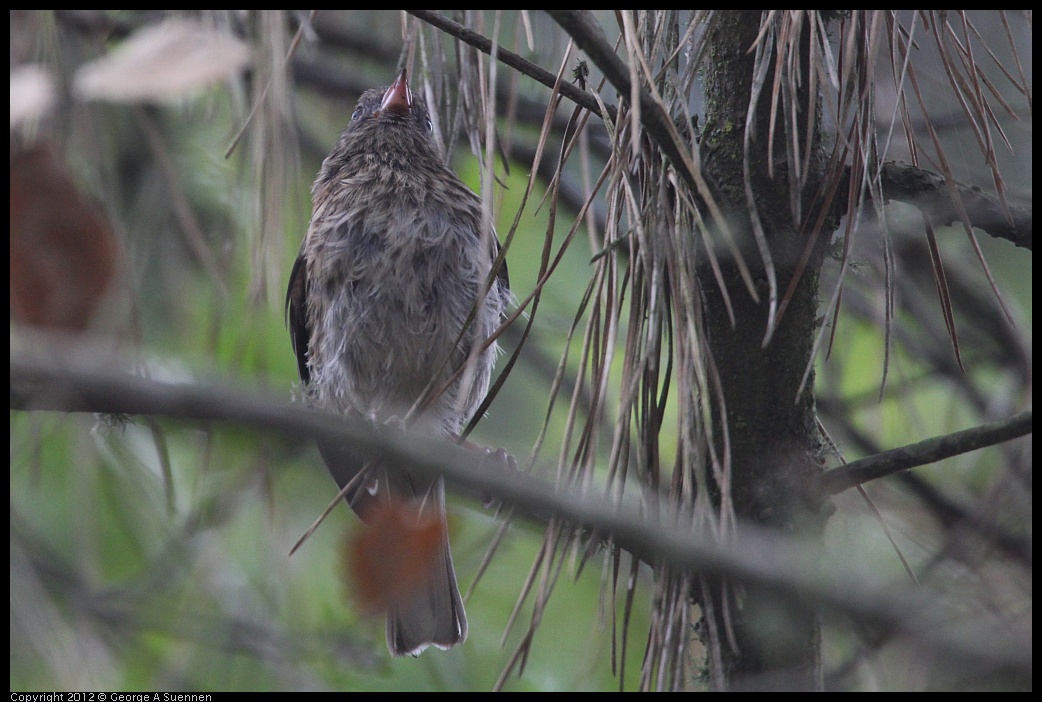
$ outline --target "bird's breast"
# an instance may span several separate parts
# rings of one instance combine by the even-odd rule
[[[375,200],[371,191],[353,198],[353,206],[337,208],[337,214],[313,221],[306,253],[309,267],[309,306],[312,334],[310,349],[313,381],[318,393],[342,408],[345,403],[366,408],[412,404],[432,381],[447,379],[466,356],[477,333],[486,339],[498,321],[500,309],[490,309],[470,335],[460,335],[488,274],[491,261],[477,233],[477,218],[458,208],[430,202],[422,193],[402,193],[393,199]],[[492,367],[490,355],[484,382]]]

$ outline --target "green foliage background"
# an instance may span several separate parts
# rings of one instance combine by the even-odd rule
[[[169,420],[11,412],[11,690],[485,690],[493,686],[527,626],[532,603],[525,603],[511,632],[501,639],[542,540],[538,526],[514,524],[469,599],[470,639],[459,649],[392,661],[384,647],[383,623],[360,618],[338,575],[341,544],[359,525],[347,508],[339,509],[292,558],[288,552],[336,493],[313,446],[236,427]],[[279,192],[284,204],[279,241],[258,242],[257,181],[244,143],[229,160],[222,156],[245,116],[246,100],[233,90],[217,88],[185,104],[161,107],[78,105],[62,107],[58,139],[83,188],[103,202],[123,240],[140,328],[142,355],[154,377],[199,382],[217,379],[290,397],[297,381],[280,296],[310,211],[309,186],[323,150],[331,146],[354,106],[302,91],[295,106],[305,145]],[[636,600],[623,664],[620,632],[623,600],[602,591],[603,559],[593,557],[578,574],[579,552],[566,567],[544,615],[523,675],[508,678],[507,690],[609,690],[637,685],[650,602]],[[819,393],[847,402],[852,422],[885,449],[973,425],[978,419],[959,392],[913,354],[895,350],[887,390],[878,402],[883,338],[878,325],[841,315],[831,359],[819,353]],[[540,365],[522,360],[475,434],[475,441],[526,457],[546,415],[549,378]],[[555,365],[590,274],[592,251],[582,231],[543,295],[534,350]],[[857,498],[844,497],[832,525],[835,550],[852,548],[898,580],[904,571],[876,521]],[[462,587],[469,587],[500,523],[494,513],[469,500],[449,500],[453,549]],[[914,566],[929,560],[943,536],[902,493],[882,484],[869,487]],[[972,499],[990,490],[1007,450],[998,446],[917,471],[955,496]],[[1031,255],[982,236],[986,256],[1019,323],[1032,329]],[[520,299],[535,285],[548,214],[530,203],[508,256],[512,284]],[[172,201],[188,202],[220,266],[225,290],[188,255]],[[496,195],[499,234],[509,230],[528,176],[525,164],[513,163]],[[989,596],[1030,619],[1030,580],[1011,569],[995,580],[1009,585]],[[1007,375],[969,360],[966,372],[987,374],[994,401],[1018,406],[1026,390]],[[253,256],[256,245],[282,250],[280,277],[259,288]],[[44,22],[38,52],[57,68],[80,55],[49,43],[62,33]],[[939,232],[952,267],[975,265],[963,233]],[[558,406],[538,471],[551,475],[564,416]],[[894,654],[880,679],[880,687],[903,687],[914,677]],[[455,161],[461,177],[478,190],[476,157],[460,150]],[[149,130],[160,134],[173,168],[165,171],[147,144]],[[838,635],[828,649],[830,660],[842,660],[852,644]],[[866,289],[879,283],[874,270],[861,273]],[[957,319],[959,329],[973,329],[973,317]],[[860,456],[857,448],[844,445],[848,461]],[[396,28],[397,14],[375,18]]]

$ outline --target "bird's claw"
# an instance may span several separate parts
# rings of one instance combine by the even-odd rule
[[[484,446],[483,451],[482,468],[489,464],[501,471],[517,472],[518,468],[516,459],[503,448],[492,449]],[[482,491],[482,505],[487,509],[498,508],[500,505],[500,500]]]

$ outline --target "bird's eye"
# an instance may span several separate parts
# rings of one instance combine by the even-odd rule
[[[429,132],[433,133],[433,125],[431,119],[427,118],[429,119],[426,119],[426,125]]]
[[[362,114],[362,107],[360,104],[353,112],[351,117],[351,121],[358,121]]]

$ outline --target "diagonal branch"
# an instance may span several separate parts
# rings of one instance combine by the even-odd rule
[[[701,196],[717,220],[727,227],[714,196],[717,189],[708,175],[692,168],[689,157],[685,157],[677,143],[676,130],[669,117],[646,90],[638,86],[641,122],[648,137],[655,142],[691,191]],[[620,94],[630,95],[633,87],[625,65],[615,52],[599,25],[584,11],[547,11],[590,57]],[[492,42],[485,37],[435,12],[410,9],[409,13],[487,54],[491,54]],[[496,53],[499,60],[552,89],[556,82],[556,75],[499,46]],[[560,83],[560,93],[594,114],[602,115],[601,107],[592,95],[569,83]],[[604,109],[611,120],[617,119],[617,107],[605,104]]]
[[[563,28],[598,67],[620,95],[627,96],[632,94],[633,87],[627,67],[617,54],[598,23],[584,10],[547,10],[548,14]],[[669,117],[645,89],[638,86],[640,118],[646,133],[659,147],[688,186],[691,192],[704,192],[704,188],[699,188],[693,175],[673,138],[673,127]]]
[[[490,56],[493,44],[488,38],[433,11],[421,10],[407,10],[408,13]],[[556,75],[514,53],[498,45],[496,56],[498,60],[551,89],[556,85]],[[591,95],[572,84],[562,82],[559,88],[561,94],[596,115],[600,115],[600,109],[596,100]],[[614,120],[617,113],[615,106],[606,106],[610,117]]]
[[[824,491],[829,494],[836,494],[854,486],[898,472],[1024,436],[1032,432],[1032,411],[1028,410],[1008,418],[880,453],[848,464],[830,471],[823,476]]]

